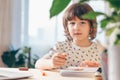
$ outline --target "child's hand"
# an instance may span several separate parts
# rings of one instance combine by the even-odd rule
[[[99,67],[100,65],[100,64],[94,61],[84,61],[79,65],[82,67]]]
[[[55,68],[59,67],[64,65],[66,61],[66,58],[67,54],[65,53],[56,53],[53,57],[52,59],[53,65]]]

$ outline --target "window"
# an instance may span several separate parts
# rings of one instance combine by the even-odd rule
[[[41,2],[40,0],[30,0],[25,1],[23,0],[23,7],[22,5],[23,9],[22,9],[23,11],[22,16],[23,16],[22,20],[23,23],[22,32],[23,30],[22,39],[23,37],[22,41],[23,45],[28,45],[32,47],[32,53],[38,54],[40,57],[44,54],[47,53],[50,48],[53,47],[53,43],[54,44],[58,41],[60,41],[64,39],[64,34],[62,22],[62,14],[61,16],[62,12],[59,16],[54,17],[50,19],[49,16],[49,10],[51,6],[52,2],[52,0],[45,0]]]
[[[56,18],[54,18],[50,19],[49,16],[49,11],[51,4],[52,0],[45,0],[41,2],[40,0],[29,0],[29,9],[28,13],[29,11],[28,15],[29,13],[28,19],[29,17],[28,24],[28,39],[29,37],[28,43],[32,48],[33,51],[32,52],[36,53],[40,56],[41,56],[46,53],[47,53],[50,48],[51,48],[53,43],[55,42],[56,38],[55,33],[56,35]]]

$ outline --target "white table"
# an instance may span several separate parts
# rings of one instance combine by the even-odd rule
[[[19,69],[17,68],[0,68],[1,71],[1,69],[6,70],[18,72],[26,72],[26,74],[29,73],[33,75],[33,76],[30,77],[25,79],[18,79],[21,80],[94,80],[94,78],[93,77],[89,78],[85,77],[64,77],[60,75],[59,71],[45,71],[37,69],[30,69],[27,71],[19,71]],[[42,74],[45,73],[45,76]],[[1,72],[0,71],[0,73],[1,73]]]

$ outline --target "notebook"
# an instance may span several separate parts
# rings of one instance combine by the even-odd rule
[[[68,67],[70,68],[60,70],[60,75],[67,77],[93,77],[95,72],[96,72],[98,68],[94,68],[88,67],[90,68],[86,67],[84,68],[76,67]]]
[[[16,79],[21,79],[31,77],[33,75],[31,73],[23,71],[17,71],[11,70],[1,69],[0,67],[0,80],[8,80],[13,79],[11,80]]]

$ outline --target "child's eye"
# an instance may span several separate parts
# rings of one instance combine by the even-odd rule
[[[71,25],[75,25],[75,22],[70,22],[69,24]]]
[[[82,24],[86,24],[86,22],[82,21],[83,22],[79,22]]]
[[[74,25],[76,23],[74,22],[70,22],[70,24]]]

